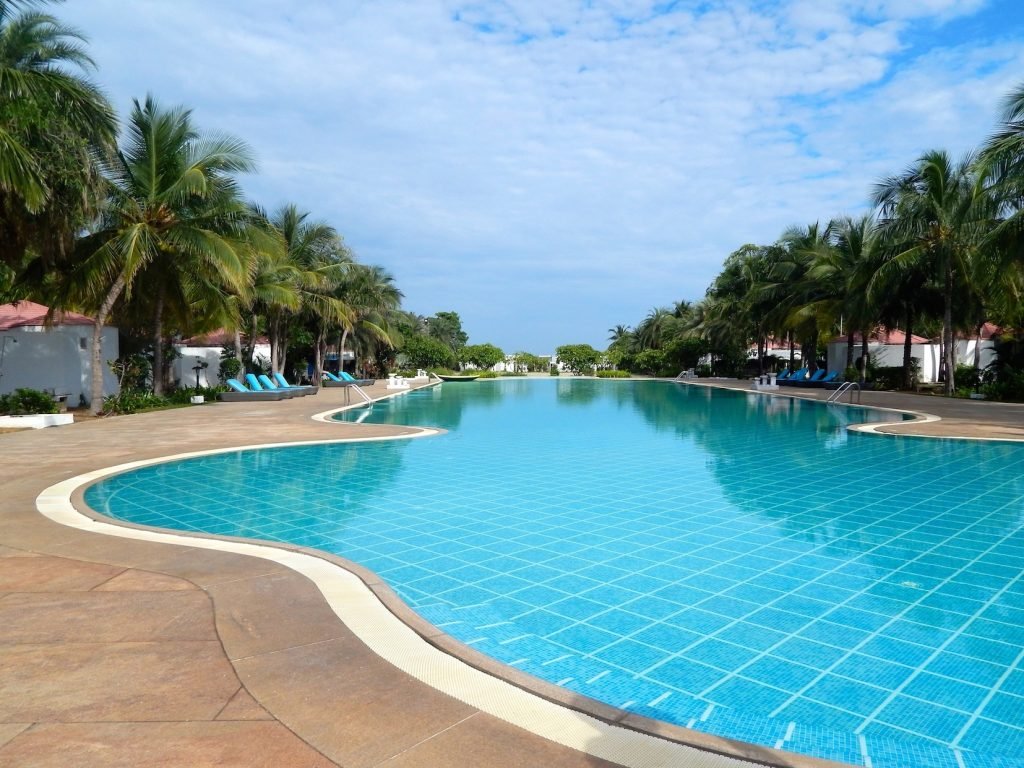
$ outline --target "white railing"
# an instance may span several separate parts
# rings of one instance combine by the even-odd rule
[[[372,404],[374,401],[359,385],[355,384],[351,384],[347,389],[351,389],[356,391],[359,396],[368,404]]]
[[[858,405],[861,401],[861,388],[858,382],[843,382],[836,390],[832,392],[826,400],[826,403],[838,403],[843,395],[848,392],[851,392],[849,401],[852,405],[853,399],[852,391],[856,389]]]

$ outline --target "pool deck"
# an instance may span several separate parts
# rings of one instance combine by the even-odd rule
[[[318,588],[304,576],[269,560],[193,547],[113,537],[60,525],[37,512],[36,497],[48,486],[86,472],[118,464],[192,451],[256,444],[409,434],[400,427],[314,422],[312,415],[344,404],[344,389],[324,389],[316,396],[281,402],[217,404],[82,422],[66,427],[3,434],[0,444],[0,765],[39,766],[385,766],[532,766],[609,768],[618,764],[547,740],[445,694],[392,666],[367,647],[330,608]],[[886,430],[940,436],[1024,438],[1024,406],[869,392],[862,403],[935,414],[941,421],[899,424]],[[702,381],[698,384],[750,390],[750,382]],[[820,391],[782,391],[774,396],[825,397]],[[825,765],[820,761],[795,758],[790,765]],[[374,397],[389,394],[379,383],[369,390]],[[666,728],[661,733],[678,738],[680,729]],[[696,759],[692,765],[723,764]]]

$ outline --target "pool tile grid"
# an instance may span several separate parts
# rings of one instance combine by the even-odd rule
[[[712,523],[712,528],[714,525],[714,523]],[[286,510],[286,512],[287,512],[287,511]],[[535,520],[535,522],[536,522],[536,521]]]
[[[715,522],[711,522],[709,526],[710,527],[715,527],[716,523]],[[712,596],[708,596],[710,597],[706,599],[713,599]],[[533,534],[528,534],[525,536],[529,536]],[[496,571],[496,575],[500,575],[497,573]],[[709,546],[713,546],[711,545],[706,545]],[[287,510],[286,513],[287,515]]]
[[[357,545],[352,558],[363,562],[388,579],[388,568],[422,568],[430,574],[420,578],[451,577],[451,564],[432,548],[443,546],[443,539],[460,538],[469,543],[469,550],[479,553],[478,565],[485,567],[494,563],[493,576],[480,578],[484,574],[460,574],[449,593],[454,596],[457,590],[467,593],[466,587],[474,587],[476,598],[486,599],[488,592],[497,596],[491,600],[514,599],[517,593],[529,588],[513,581],[507,591],[503,588],[501,571],[507,569],[521,575],[540,574],[540,585],[549,584],[551,603],[563,603],[550,614],[560,618],[549,635],[564,632],[573,626],[588,625],[589,631],[580,634],[580,641],[596,659],[611,646],[598,644],[607,628],[596,624],[598,617],[611,614],[612,606],[602,613],[593,613],[594,605],[583,604],[584,615],[561,615],[569,611],[575,612],[566,601],[575,592],[565,584],[562,590],[554,585],[559,576],[547,574],[545,563],[557,562],[574,569],[569,575],[586,579],[599,575],[615,584],[630,578],[631,569],[657,583],[658,578],[653,572],[655,568],[680,568],[680,572],[660,581],[668,587],[674,579],[699,579],[701,586],[713,590],[723,587],[724,599],[707,592],[705,610],[690,613],[717,626],[700,630],[710,634],[726,632],[743,624],[742,619],[753,614],[745,610],[744,597],[767,603],[771,595],[765,592],[742,594],[741,588],[771,589],[785,583],[783,579],[810,580],[812,589],[796,595],[805,600],[814,600],[805,593],[809,591],[821,599],[844,599],[847,604],[873,597],[892,601],[898,605],[908,591],[897,584],[884,583],[879,595],[864,587],[859,589],[858,575],[853,567],[874,555],[878,563],[895,565],[908,553],[917,558],[923,557],[921,544],[929,544],[932,553],[946,544],[946,552],[956,549],[963,559],[978,562],[978,546],[984,542],[984,535],[974,542],[968,534],[960,540],[962,547],[951,547],[951,533],[961,532],[965,525],[976,523],[968,513],[959,514],[947,504],[940,520],[923,523],[913,532],[901,532],[898,522],[903,519],[915,519],[912,511],[905,508],[889,516],[892,526],[879,521],[878,512],[887,510],[879,502],[865,505],[837,518],[824,509],[816,509],[816,493],[820,494],[821,477],[811,474],[805,484],[779,483],[778,492],[787,491],[789,502],[780,496],[777,502],[769,500],[759,506],[756,512],[738,518],[727,516],[732,505],[719,498],[704,503],[699,512],[689,519],[691,539],[681,545],[673,538],[678,520],[662,508],[667,498],[667,488],[651,487],[636,495],[633,520],[636,528],[646,528],[619,538],[622,559],[603,557],[588,557],[595,549],[587,544],[587,537],[606,538],[616,535],[617,525],[612,517],[605,525],[603,510],[574,503],[572,494],[559,491],[566,478],[554,476],[520,506],[507,498],[502,510],[508,518],[506,526],[470,524],[453,525],[451,520],[439,519],[436,509],[426,509],[417,517],[397,512],[413,506],[417,500],[414,495],[391,495],[387,511],[392,514],[401,514],[429,538],[425,546],[416,546],[416,536],[375,538],[370,524],[364,529],[358,524],[339,525],[327,514],[317,520],[328,531],[339,532],[338,538]],[[990,596],[992,591],[987,584],[965,584],[949,579],[937,580],[932,578],[939,564],[932,568],[914,566],[919,561],[913,558],[893,579],[903,572],[928,589],[925,597],[945,594],[938,589],[944,584],[961,587],[966,590],[977,588],[982,594],[971,593],[950,612],[967,616],[975,598]],[[725,568],[736,570],[743,557],[760,558],[777,564],[766,575],[752,568],[744,581],[733,587],[725,587],[715,574],[716,564],[709,559],[708,565],[693,573],[692,565],[702,554],[715,558],[722,553],[732,553],[733,558]],[[783,512],[792,509],[794,497],[806,496],[808,506],[789,518],[787,536],[773,548],[763,544],[774,537],[766,533],[763,541],[759,541],[758,531],[769,531],[781,523],[770,520],[767,524],[753,525],[753,536],[749,531],[735,532],[745,523],[763,522],[762,513],[773,510]],[[785,639],[798,638],[796,625],[806,617],[789,609],[797,606],[787,604],[775,614],[762,614],[755,619],[754,631],[766,632],[764,627],[779,627],[783,640],[772,647],[783,648]],[[969,473],[957,471],[942,479],[947,500],[966,496],[964,481],[985,484],[984,473],[972,466]],[[660,598],[646,603],[640,618],[650,620],[652,626],[674,626],[667,623],[687,608],[685,604],[677,604],[676,612]],[[281,532],[293,512],[292,505],[282,504],[271,518],[263,518],[272,525],[260,525],[261,534],[272,538],[278,523]],[[530,557],[510,557],[508,543],[505,539],[522,539],[534,546]],[[844,567],[840,559],[828,555],[829,550],[840,550],[844,540],[852,540],[851,551],[860,553],[855,560]],[[415,604],[446,596],[416,590],[414,581],[409,581],[407,592],[410,603]],[[429,493],[433,504],[440,507],[465,501],[464,491],[446,495]],[[827,555],[816,564],[826,569],[801,566],[792,562],[809,551]],[[538,520],[536,509],[529,506],[539,498],[551,501],[553,506],[549,520]],[[850,462],[848,471],[837,476],[851,479],[858,477],[873,462],[866,460],[862,462]],[[870,610],[870,606],[858,603],[849,607],[866,609],[859,613],[848,612],[847,619],[856,618],[875,623],[871,615],[885,616]],[[705,484],[695,484],[691,494],[681,494],[690,502],[701,498],[713,488]],[[916,622],[910,622],[897,628],[907,633],[907,641],[924,640],[914,635]],[[811,541],[795,539],[803,535],[809,522],[822,531],[821,537],[810,534]],[[884,637],[868,625],[866,650],[872,650],[871,642]],[[1009,567],[1020,552],[1019,546],[1011,551],[996,552],[995,556],[1010,558]],[[588,519],[589,530],[584,535],[572,527],[581,519]],[[479,473],[485,484],[498,482],[499,475]],[[628,623],[632,612],[620,610],[616,620]],[[942,618],[943,614],[910,616],[925,621]],[[632,595],[633,601],[640,598],[632,589],[618,592],[619,598]],[[731,646],[741,648],[750,639],[726,635],[740,642]],[[646,654],[646,644],[637,640],[636,654]],[[905,480],[895,479],[887,485],[893,490],[898,489]],[[870,563],[864,563],[865,576],[879,569]],[[1005,615],[993,625],[998,630],[1008,623]],[[908,604],[904,611],[935,606]],[[763,647],[748,648],[769,659]],[[498,493],[476,499],[501,499],[504,494]],[[1003,525],[1014,516],[1006,514],[996,521]],[[926,648],[911,642],[905,642],[903,648]],[[576,546],[554,545],[559,538]],[[929,502],[920,500],[912,509],[925,507]],[[690,576],[685,575],[684,561],[690,565]],[[756,470],[771,468],[772,459]],[[539,525],[546,526],[544,534],[537,534]],[[864,552],[864,546],[872,544],[877,548]],[[476,472],[471,462],[467,467],[467,473]],[[645,567],[645,558],[657,563]],[[789,596],[776,589],[781,600]],[[210,497],[216,499],[222,494],[213,492]],[[894,544],[894,535],[903,540]],[[994,493],[986,498],[996,499],[998,494]],[[374,567],[373,559],[384,567]],[[642,633],[643,629],[634,629],[634,634]],[[788,551],[789,559],[780,561]],[[1015,498],[1008,491],[1005,498]],[[793,567],[786,576],[787,565]],[[662,569],[661,576],[670,576]],[[756,656],[746,662],[753,664]],[[997,509],[992,515],[1001,515]],[[595,595],[583,596],[588,600]],[[621,659],[629,659],[628,653]]]

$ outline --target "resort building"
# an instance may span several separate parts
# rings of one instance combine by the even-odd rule
[[[21,387],[47,391],[73,405],[89,398],[92,373],[91,361],[94,321],[87,316],[72,312],[55,313],[48,321],[49,307],[30,301],[21,301],[11,304],[0,305],[0,394],[7,394]],[[119,354],[118,328],[106,325],[102,332],[102,351],[104,360],[115,360]],[[118,380],[106,364],[103,371],[104,394],[110,395],[118,393]]]

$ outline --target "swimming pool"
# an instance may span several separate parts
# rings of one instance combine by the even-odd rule
[[[992,765],[997,754],[1010,766],[1024,753],[1024,584],[1019,580],[1024,563],[1022,448],[1012,445],[890,438],[846,433],[843,422],[881,418],[874,412],[665,383],[564,380],[473,382],[414,392],[343,418],[445,427],[450,433],[424,440],[242,451],[159,465],[111,478],[89,488],[85,498],[96,510],[141,524],[298,543],[334,552],[376,570],[417,612],[475,649],[572,690],[639,713],[724,736],[874,767]]]

